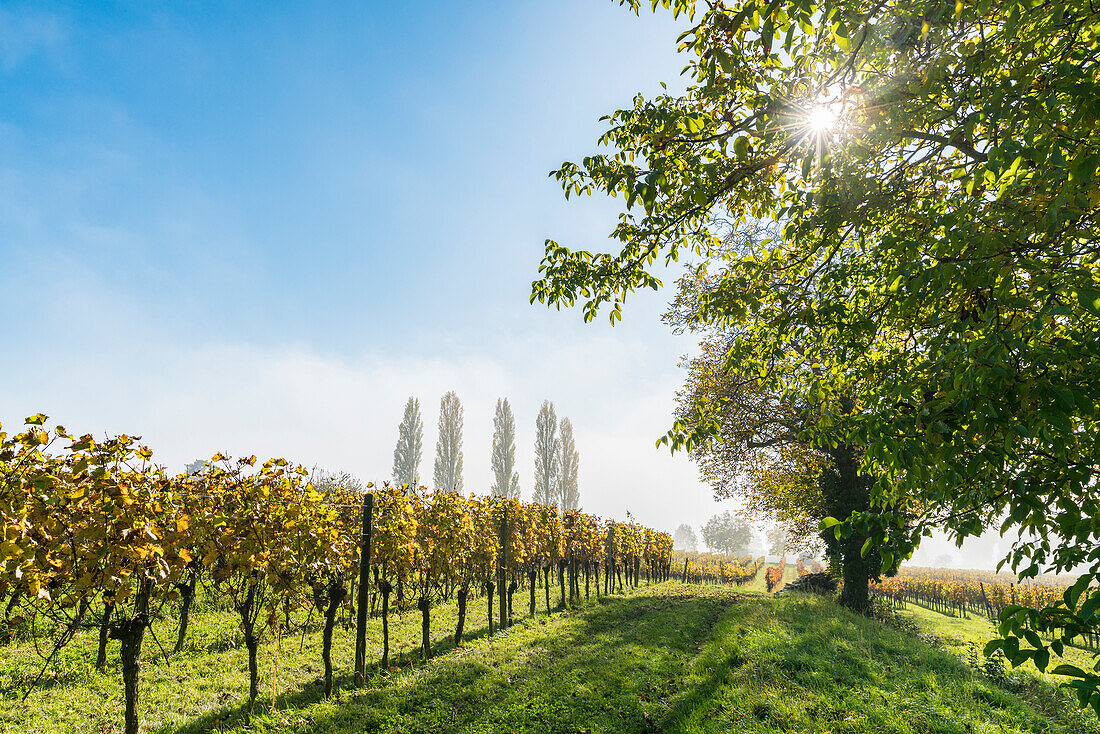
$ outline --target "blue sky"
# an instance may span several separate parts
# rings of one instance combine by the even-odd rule
[[[589,153],[600,130],[599,116],[678,76],[674,25],[662,18],[634,16],[611,2],[504,3],[4,4],[0,13],[0,302],[10,315],[0,328],[5,349],[1,420],[8,425],[39,409],[77,430],[141,433],[169,466],[219,450],[279,454],[380,479],[388,474],[401,405],[410,393],[422,398],[428,426],[423,474],[429,476],[437,400],[452,387],[466,402],[466,487],[487,486],[492,407],[498,395],[512,398],[519,423],[521,486],[531,487],[530,441],[538,405],[547,397],[577,425],[585,506],[608,515],[634,514],[664,526],[669,495],[681,497],[683,520],[699,525],[716,507],[685,457],[670,458],[652,445],[668,426],[679,356],[691,348],[656,322],[667,296],[640,298],[626,325],[583,324],[579,315],[527,304],[545,237],[598,248],[615,214],[608,201],[566,202],[547,173],[564,159]]]
[[[466,407],[466,487],[487,489],[492,412],[496,397],[510,397],[517,415],[521,489],[530,496],[534,415],[546,397],[576,426],[584,507],[620,518],[628,509],[644,522],[670,530],[681,521],[697,526],[732,503],[715,503],[687,458],[656,451],[653,441],[669,427],[680,357],[691,350],[691,340],[671,335],[657,320],[671,293],[641,295],[630,302],[622,325],[583,324],[579,315],[527,304],[546,237],[590,250],[602,247],[617,210],[605,200],[566,201],[547,173],[562,161],[592,153],[603,115],[680,78],[675,23],[663,16],[635,16],[612,2],[549,0],[493,3],[3,3],[0,14],[0,304],[7,316],[0,324],[0,421],[8,427],[41,410],[76,431],[140,433],[171,468],[218,451],[279,455],[380,480],[388,475],[402,406],[407,395],[419,395],[426,420],[424,476],[430,476],[439,395],[456,388]],[[988,566],[994,548],[967,563]]]
[[[427,324],[464,344],[500,329],[529,329],[534,315],[524,305],[545,236],[598,240],[605,231],[599,206],[567,206],[546,173],[564,158],[586,154],[600,128],[596,118],[662,79],[675,81],[674,26],[654,16],[636,17],[609,2],[608,3],[236,4],[161,4],[5,5],[0,21],[4,30],[2,148],[9,205],[3,223],[17,264],[48,282],[64,272],[139,307],[151,331],[170,326],[182,337],[242,338],[264,342],[292,339],[344,353],[372,344],[437,353],[439,343],[422,328]]]

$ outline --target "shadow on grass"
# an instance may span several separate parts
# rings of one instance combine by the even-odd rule
[[[606,597],[551,620],[526,618],[505,633],[425,665],[417,665],[388,679],[376,676],[364,689],[353,689],[348,675],[337,680],[338,700],[323,702],[320,684],[311,684],[277,699],[279,730],[348,734],[373,731],[430,732],[463,730],[528,732],[579,731],[656,732],[656,722],[682,685],[687,667],[706,643],[731,599],[644,593],[631,597]],[[158,734],[193,734],[243,725],[246,717],[243,705],[214,711],[179,728],[161,727]],[[454,650],[452,639],[435,645],[433,656]],[[487,631],[483,626],[466,637],[472,641],[484,638]]]
[[[246,701],[212,710],[182,725],[165,725],[153,730],[158,734],[199,734],[247,724],[249,717],[248,705]],[[323,678],[319,677],[296,690],[277,696],[273,707],[270,697],[261,696],[254,709],[254,716],[263,716],[273,710],[287,715],[324,700]],[[368,688],[386,687],[388,677],[423,666],[423,660],[418,656],[404,654],[391,657],[391,676],[382,675],[376,665],[368,668]],[[355,694],[353,674],[334,674],[334,699],[339,702],[346,696]],[[431,648],[432,659],[456,650],[452,631],[450,636],[434,641]],[[488,625],[464,629],[463,645],[488,636]]]
[[[694,663],[694,674],[660,723],[663,732],[786,731],[884,732],[937,731],[965,732],[977,730],[1071,732],[1097,731],[1070,708],[1068,700],[1046,685],[1047,696],[1002,688],[999,683],[979,677],[958,657],[931,647],[918,638],[843,610],[833,603],[804,597],[771,602],[750,601],[723,617],[713,634],[718,643],[707,647]]]

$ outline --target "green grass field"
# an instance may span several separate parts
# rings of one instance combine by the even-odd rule
[[[246,664],[232,617],[220,611],[199,616],[188,648],[165,664],[151,638],[145,648],[142,699],[144,730],[161,734],[197,734],[201,732],[515,732],[944,732],[1060,732],[1082,734],[1100,732],[1095,720],[1075,709],[1063,694],[1033,676],[1026,685],[997,683],[972,670],[960,656],[879,621],[853,616],[829,600],[798,594],[772,596],[669,582],[548,616],[542,608],[530,619],[518,593],[513,604],[521,620],[504,633],[486,637],[484,599],[472,600],[468,625],[474,639],[457,651],[445,640],[455,616],[450,604],[432,612],[437,655],[427,664],[411,662],[420,630],[418,613],[401,614],[391,627],[402,668],[372,678],[363,690],[350,686],[351,631],[339,629],[334,655],[340,675],[336,697],[326,702],[320,693],[320,634],[316,631],[266,644],[261,659],[262,706],[248,724],[243,709],[247,688]],[[121,682],[116,669],[101,675],[93,670],[94,642],[88,634],[53,664],[53,675],[22,704],[22,686],[36,672],[33,651],[21,643],[0,649],[0,729],[7,734],[118,731],[121,720]],[[379,655],[378,620],[371,629],[372,655]]]

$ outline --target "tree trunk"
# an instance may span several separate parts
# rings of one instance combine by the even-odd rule
[[[513,610],[512,606],[513,596],[518,587],[516,582],[513,578],[509,583],[507,591],[507,623],[509,627],[513,622]]]
[[[245,601],[237,610],[242,622],[242,630],[244,634],[244,640],[248,653],[249,675],[250,679],[248,708],[250,716],[258,696],[258,640],[255,633],[255,619],[254,614],[255,610],[257,589],[255,579],[250,580]]]
[[[341,583],[333,582],[328,586],[328,605],[324,614],[325,623],[323,633],[323,640],[322,655],[325,673],[324,696],[331,699],[333,688],[333,669],[331,657],[332,638],[338,612],[340,605],[349,592]]]
[[[495,585],[492,581],[488,581],[485,585],[487,596],[488,631],[490,636],[494,633],[493,611],[494,593]]]
[[[382,616],[383,638],[383,652],[381,662],[381,667],[384,671],[388,669],[389,665],[389,629],[388,625],[389,617],[389,597],[392,590],[392,584],[384,579],[377,585],[382,596]]]
[[[152,582],[144,581],[135,597],[134,612],[132,618],[116,621],[111,627],[111,636],[121,641],[121,654],[125,701],[124,726],[124,734],[138,734],[139,728],[138,706],[139,702],[140,656],[144,634],[148,624],[148,612],[149,600],[152,590]]]
[[[574,602],[578,601],[580,596],[579,589],[579,565],[575,556],[571,556],[569,565],[570,585],[570,601]]]
[[[249,623],[245,631],[245,642],[248,654],[249,678],[249,713],[251,714],[258,696],[258,639],[255,634],[254,624]]]
[[[566,599],[565,580],[565,561],[561,559],[558,563],[558,578],[561,596],[561,604],[562,608],[565,608],[567,603]]]
[[[457,648],[461,643],[466,615],[466,611],[469,591],[466,583],[457,591],[458,609],[458,616],[454,640],[454,643]]]
[[[430,598],[426,595],[422,595],[418,600],[417,605],[422,615],[422,657],[425,661],[429,659],[431,654],[430,639]]]
[[[178,584],[178,588],[181,594],[181,602],[178,635],[173,653],[178,653],[182,650],[189,621],[189,614],[192,604],[194,596],[197,578],[192,574],[188,582],[184,584]]]
[[[530,614],[533,618],[536,612],[536,598],[537,570],[529,570],[528,573],[529,588],[530,604]]]
[[[546,607],[547,614],[550,614],[550,573],[551,565],[545,565],[543,570]]]
[[[856,511],[866,511],[870,509],[870,492],[873,482],[871,478],[860,474],[860,453],[852,446],[841,444],[829,450],[833,465],[831,469],[823,472],[819,481],[829,514],[842,521]],[[832,555],[840,561],[843,588],[839,600],[841,605],[864,615],[869,609],[869,581],[878,576],[880,555],[875,551],[864,557],[861,552],[867,536],[859,533],[837,541],[832,531],[825,531],[823,535]]]
[[[112,615],[115,605],[113,601],[109,601],[104,603],[104,610],[99,631],[99,641],[96,664],[96,669],[100,672],[104,672],[106,664],[106,655],[110,629],[110,624]]]

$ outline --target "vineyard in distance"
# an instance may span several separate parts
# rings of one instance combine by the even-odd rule
[[[873,618],[854,616],[826,596],[784,590],[804,576],[825,572],[819,560],[673,552],[671,535],[645,526],[508,499],[382,485],[360,494],[314,488],[307,471],[283,460],[213,458],[202,472],[169,477],[153,462],[151,452],[126,435],[100,441],[45,427],[45,416],[33,416],[20,434],[0,434],[3,475],[0,597],[5,615],[0,658],[0,730],[14,734],[66,732],[431,732],[1004,731],[1096,732],[1096,724],[1037,671],[1008,673],[999,661],[974,652],[993,633],[989,620],[1014,598],[1059,592],[1042,584],[1012,585],[994,577],[908,568],[875,587],[879,611]],[[1069,663],[1089,656],[1093,640],[1064,653]]]

